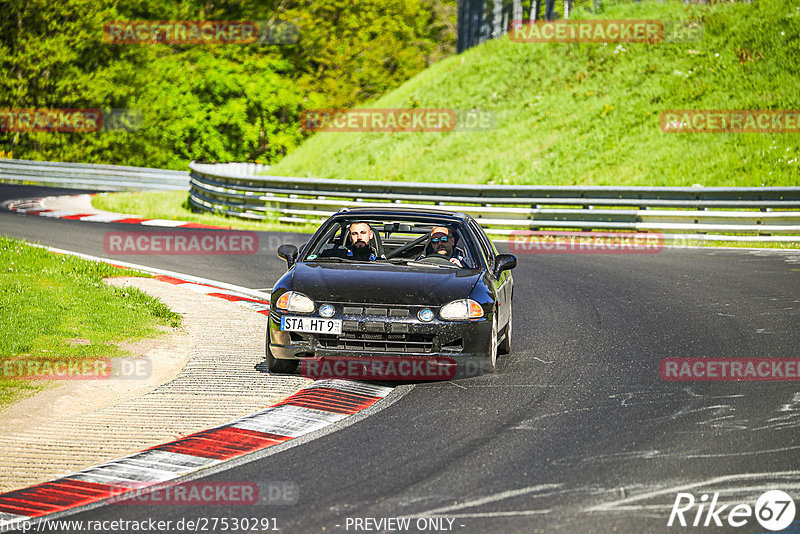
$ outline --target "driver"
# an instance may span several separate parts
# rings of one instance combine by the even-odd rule
[[[441,226],[432,228],[431,233],[430,246],[433,254],[441,255],[459,267],[464,267],[465,258],[459,254],[455,252],[455,238],[449,228]]]
[[[377,251],[369,245],[374,236],[373,232],[369,224],[364,222],[354,222],[349,226],[350,245],[346,253],[346,257],[361,261],[373,261],[377,259]]]

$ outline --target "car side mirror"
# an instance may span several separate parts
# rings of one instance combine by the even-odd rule
[[[291,244],[284,244],[279,246],[277,251],[278,257],[284,259],[287,263],[287,268],[291,268],[295,264],[298,254],[298,250],[296,246]]]
[[[495,264],[494,275],[496,278],[499,277],[502,272],[508,270],[515,268],[517,264],[516,256],[509,254],[498,254],[495,259]]]

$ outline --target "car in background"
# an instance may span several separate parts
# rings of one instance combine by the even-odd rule
[[[464,213],[422,209],[386,208],[343,208],[324,222],[300,251],[293,245],[280,245],[277,254],[287,262],[288,271],[273,286],[267,328],[266,363],[270,372],[287,373],[296,372],[299,361],[341,357],[355,358],[390,357],[447,357],[449,361],[478,363],[477,367],[494,371],[498,354],[511,352],[513,316],[512,309],[514,282],[510,271],[516,266],[516,258],[509,254],[500,254],[475,219]],[[352,223],[368,223],[373,232],[371,260],[359,260],[352,256],[349,228]],[[432,229],[444,226],[455,241],[455,252],[462,261],[460,266],[432,250]]]

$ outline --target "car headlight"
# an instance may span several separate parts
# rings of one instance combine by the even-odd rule
[[[292,291],[288,291],[280,296],[275,306],[279,309],[291,312],[304,313],[310,313],[314,311],[315,305],[314,301],[308,297],[300,293]]]
[[[484,314],[481,305],[477,302],[471,299],[461,299],[449,303],[442,307],[439,312],[440,318],[444,320],[468,320],[482,317]]]

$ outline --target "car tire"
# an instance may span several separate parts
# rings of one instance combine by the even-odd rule
[[[294,374],[297,370],[299,362],[298,360],[279,359],[273,356],[270,349],[269,331],[267,331],[266,350],[266,362],[267,368],[271,373],[288,374]]]
[[[492,330],[491,333],[489,349],[489,368],[491,372],[495,372],[498,352],[498,330],[497,309],[493,314]]]
[[[499,348],[500,354],[510,354],[512,347],[511,342],[512,344],[513,317],[513,310],[514,309],[510,308],[509,315],[509,319],[506,327],[506,331],[504,340],[500,343]],[[508,305],[511,306],[510,302]]]

